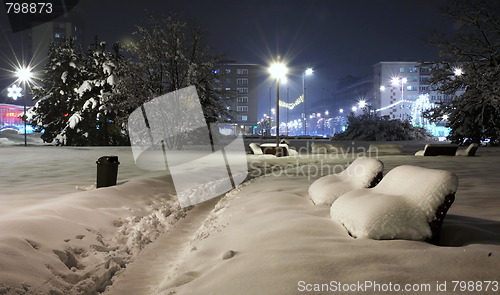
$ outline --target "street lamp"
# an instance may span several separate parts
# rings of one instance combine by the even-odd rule
[[[407,78],[403,78],[394,77],[391,81],[394,87],[395,86],[399,86],[399,83],[401,83],[401,100],[404,100],[404,84],[408,82]]]
[[[272,78],[276,79],[276,157],[279,157],[283,155],[283,153],[279,145],[280,144],[279,135],[279,127],[280,123],[279,116],[279,98],[280,90],[279,92],[280,84],[280,80],[284,79],[288,70],[286,66],[278,61],[278,62],[271,65],[269,69]]]
[[[27,82],[28,84],[31,80],[32,76],[31,70],[29,68],[23,67],[18,69],[17,69],[15,73],[18,79],[17,80],[23,82],[24,106],[23,118],[24,124],[24,146],[27,146],[27,107],[26,103],[27,95]]]
[[[303,96],[304,102],[303,100],[304,105],[303,109],[304,113],[304,135],[306,135],[307,126],[306,113],[306,93],[305,80],[305,76],[309,76],[313,74],[313,70],[312,68],[308,68],[303,72],[302,76]]]
[[[453,72],[456,77],[462,76],[464,73],[462,69],[460,68],[455,68]]]
[[[361,109],[365,108],[367,104],[365,100],[360,100],[358,103],[358,104]]]

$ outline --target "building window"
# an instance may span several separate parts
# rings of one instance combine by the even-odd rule
[[[405,72],[405,68],[403,67],[402,67],[399,69],[400,73],[404,73]]]
[[[248,79],[246,78],[238,78],[237,80],[237,84],[240,85],[248,85]]]
[[[248,75],[248,69],[237,69],[237,74],[240,75]]]
[[[406,86],[406,90],[409,91],[416,91],[417,89],[417,87],[415,86],[408,85],[410,86]]]
[[[411,68],[408,68],[408,72],[411,73],[416,73],[417,72],[417,68],[415,67]]]
[[[248,103],[248,97],[237,97],[237,102],[240,103]]]
[[[248,112],[248,107],[246,106],[237,106],[237,112],[244,112],[244,113]]]
[[[64,38],[64,34],[59,33],[55,33],[54,37],[57,39],[61,39]]]
[[[55,23],[54,25],[54,29],[64,30],[65,28],[65,23]]]
[[[225,69],[225,71],[228,75],[229,74],[231,73],[231,69]]]
[[[248,116],[238,116],[238,121],[248,121]]]
[[[239,94],[248,94],[248,88],[242,88],[238,87],[237,90]]]

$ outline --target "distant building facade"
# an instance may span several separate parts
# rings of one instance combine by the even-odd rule
[[[448,101],[452,98],[431,88],[429,81],[432,73],[430,67],[418,62],[411,61],[409,62],[380,62],[374,65],[374,81],[372,110],[376,111],[379,116],[388,116],[392,119],[411,120],[413,115],[412,110],[419,99],[427,95],[429,103]]]
[[[412,61],[405,62],[379,62],[373,66],[374,71],[373,98],[370,108],[372,112],[381,117],[386,115],[391,119],[407,120],[411,122],[416,126],[422,126],[428,128],[435,136],[447,136],[447,131],[443,126],[431,126],[428,121],[424,118],[422,113],[438,102],[443,102],[450,101],[452,97],[444,94],[432,88],[429,81],[432,74],[430,66],[423,63]],[[437,125],[444,125],[443,121],[442,123]]]
[[[83,26],[63,17],[56,21],[48,22],[36,26],[31,29],[31,39],[29,43],[31,47],[30,50],[32,58],[32,63],[36,65],[44,65],[48,55],[49,46],[53,42],[56,46],[61,44],[66,39],[71,38],[75,38],[77,42],[81,42],[83,38]]]
[[[220,64],[216,71],[219,75],[218,81],[216,81],[216,89],[220,95],[220,100],[231,116],[231,122],[240,127],[244,134],[255,134],[254,130],[257,125],[258,113],[258,79],[259,73],[262,69],[261,65],[254,64],[242,64],[230,62],[226,62]]]

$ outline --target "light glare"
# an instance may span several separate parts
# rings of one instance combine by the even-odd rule
[[[454,75],[458,77],[459,76],[463,75],[463,70],[460,68],[455,68],[454,71]]]
[[[280,63],[275,63],[270,66],[269,71],[272,77],[276,79],[281,79],[285,78],[286,74],[288,71],[287,67],[284,64]]]
[[[26,68],[21,68],[16,71],[16,75],[20,81],[24,82],[28,82],[30,81],[32,77],[32,73],[31,73],[30,69]]]

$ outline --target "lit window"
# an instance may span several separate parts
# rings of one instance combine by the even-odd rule
[[[238,93],[243,94],[247,94],[248,92],[248,88],[237,88]]]
[[[237,74],[240,75],[248,75],[248,69],[237,69]]]
[[[238,97],[237,100],[238,103],[248,103],[248,97]]]

